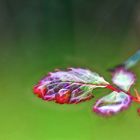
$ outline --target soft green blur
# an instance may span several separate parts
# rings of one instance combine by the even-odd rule
[[[139,49],[139,25],[136,19],[138,12],[138,7],[135,0],[127,2],[121,0],[114,2],[107,0],[107,2],[99,1],[72,1],[68,0],[67,2],[62,0],[47,1],[43,0],[14,2],[7,1],[7,3],[3,0],[3,7],[2,11],[6,13],[1,15],[3,21],[0,25],[1,32],[0,55],[0,140],[134,140],[139,140],[140,117],[137,113],[136,110],[140,105],[133,103],[129,109],[115,116],[108,118],[101,117],[92,112],[92,107],[98,97],[102,97],[109,92],[105,90],[97,90],[93,91],[95,98],[89,101],[74,105],[61,105],[50,102],[43,101],[35,96],[32,91],[33,86],[45,75],[56,68],[79,67],[89,68],[93,71],[95,71],[102,75],[107,81],[111,82],[111,77],[107,70],[108,69],[124,61],[137,50]],[[140,63],[131,69],[135,72],[137,78],[137,82],[135,86],[140,92]]]

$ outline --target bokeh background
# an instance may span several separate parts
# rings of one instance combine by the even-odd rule
[[[92,106],[95,102],[97,98],[106,94],[106,91],[102,91],[98,90],[94,91],[95,98],[89,101],[75,105],[61,105],[50,102],[45,102],[34,96],[32,92],[32,88],[38,81],[41,78],[50,71],[52,71],[56,68],[77,67],[86,67],[103,75],[105,79],[111,82],[111,77],[107,70],[108,69],[124,61],[137,50],[140,48],[140,2],[137,0],[0,0],[0,140],[103,140],[139,140],[140,118],[137,113],[136,110],[140,105],[134,103],[128,110],[110,118],[101,117],[92,112]],[[136,87],[140,92],[140,63],[131,69],[136,73],[137,79]]]

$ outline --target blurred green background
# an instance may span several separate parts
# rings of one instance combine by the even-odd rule
[[[133,140],[139,140],[140,118],[137,113],[136,110],[140,105],[134,103],[128,110],[110,118],[101,117],[92,112],[92,107],[98,97],[104,96],[106,91],[102,91],[98,90],[94,91],[95,98],[89,101],[75,105],[61,105],[50,102],[45,102],[34,96],[32,92],[32,88],[38,81],[41,78],[50,71],[52,71],[56,68],[77,67],[85,67],[97,72],[104,76],[107,81],[111,82],[111,77],[107,71],[107,69],[124,61],[137,50],[140,48],[140,4],[138,0],[0,0],[0,140]],[[136,87],[140,92],[140,63],[131,69],[136,73],[137,79]]]

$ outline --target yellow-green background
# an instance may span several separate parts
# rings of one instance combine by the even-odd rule
[[[104,76],[107,81],[111,82],[111,77],[107,71],[107,69],[124,61],[139,48],[140,43],[139,40],[139,3],[135,0],[84,0],[31,0],[11,0],[1,0],[0,3],[0,140],[140,140],[140,117],[137,113],[136,110],[140,105],[133,103],[131,107],[128,110],[110,118],[101,117],[92,112],[92,107],[97,98],[105,95],[104,91],[98,90],[94,91],[95,98],[89,101],[75,105],[61,105],[50,102],[45,102],[34,96],[32,92],[33,87],[47,72],[52,71],[56,68],[77,67],[85,67],[97,72]],[[132,68],[137,77],[137,82],[135,86],[140,92],[140,62],[138,65]]]

